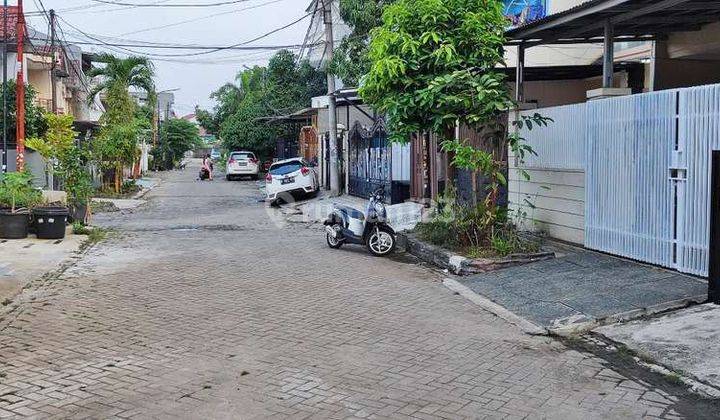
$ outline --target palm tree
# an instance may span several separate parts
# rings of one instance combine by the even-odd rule
[[[106,64],[102,67],[95,67],[90,70],[88,74],[90,78],[100,77],[101,79],[91,90],[89,97],[89,101],[94,101],[97,96],[102,92],[108,93],[112,88],[124,88],[126,92],[131,87],[146,92],[149,97],[154,95],[155,87],[153,79],[154,75],[154,67],[151,61],[145,57],[133,56],[125,58],[119,58],[111,54],[103,53],[96,58],[96,62]]]
[[[133,56],[125,58],[119,58],[111,54],[104,53],[98,56],[96,61],[105,65],[93,68],[88,73],[89,78],[98,79],[90,92],[88,100],[92,103],[101,93],[105,93],[104,102],[106,111],[102,116],[103,128],[100,137],[96,142],[100,163],[105,165],[106,169],[114,169],[115,187],[116,194],[120,191],[124,163],[132,163],[136,156],[137,148],[137,127],[135,123],[135,113],[136,105],[130,95],[129,89],[133,88],[147,93],[149,102],[153,104],[155,99],[154,68],[151,61],[144,57]]]

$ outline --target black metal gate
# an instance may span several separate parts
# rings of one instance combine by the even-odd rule
[[[375,190],[384,186],[386,193],[386,201],[392,203],[396,201],[392,196],[392,146],[387,138],[387,133],[381,119],[370,131],[361,126],[359,122],[355,124],[349,135],[348,165],[349,191],[350,195],[366,198]]]
[[[710,252],[709,285],[709,300],[720,305],[720,151],[713,151],[711,161],[711,205],[710,244],[709,248]]]

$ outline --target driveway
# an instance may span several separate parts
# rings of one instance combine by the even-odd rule
[[[572,329],[646,314],[685,306],[690,302],[704,302],[707,298],[707,282],[701,279],[603,254],[557,244],[553,247],[559,258],[527,265],[458,279],[461,283],[476,293],[484,296],[541,327],[552,329]]]
[[[23,416],[38,418],[433,418],[709,418],[720,411],[717,404],[701,400],[654,376],[640,378],[615,368],[601,358],[568,347],[548,337],[532,337],[444,288],[437,273],[414,263],[370,257],[361,247],[332,251],[325,245],[321,227],[283,223],[284,218],[259,202],[255,182],[195,182],[195,167],[163,175],[164,181],[147,196],[148,203],[136,210],[97,216],[98,223],[116,228],[117,233],[85,254],[72,268],[34,283],[23,294],[21,307],[0,320],[0,418]]]

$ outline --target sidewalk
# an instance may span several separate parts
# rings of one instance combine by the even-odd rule
[[[0,307],[5,306],[33,279],[41,277],[46,273],[57,269],[75,253],[79,250],[82,244],[88,236],[74,235],[70,234],[71,227],[68,227],[68,233],[65,239],[56,241],[50,240],[39,240],[32,236],[27,239],[17,240],[0,240]]]
[[[539,326],[554,333],[565,334],[587,330],[603,325],[633,319],[671,309],[683,308],[690,303],[701,303],[707,299],[707,283],[701,279],[683,275],[679,273],[561,244],[553,244],[557,259],[456,279],[465,287]]]
[[[594,331],[622,344],[639,354],[684,375],[689,375],[716,388],[720,398],[720,305],[707,304],[680,310],[656,318],[636,320],[625,324],[613,325],[599,328]]]
[[[141,187],[141,190],[136,193],[132,198],[117,199],[113,198],[93,198],[93,201],[100,202],[106,202],[111,203],[120,210],[131,210],[141,206],[147,201],[142,198],[160,184],[160,178],[148,178],[146,177],[136,180],[136,184]]]

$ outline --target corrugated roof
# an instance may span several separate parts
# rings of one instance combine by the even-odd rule
[[[7,27],[8,25],[7,39],[4,31],[4,7],[0,6],[0,39],[6,39],[11,40],[16,39],[17,32],[18,12],[18,6],[8,6],[7,11],[7,20],[8,18]]]

